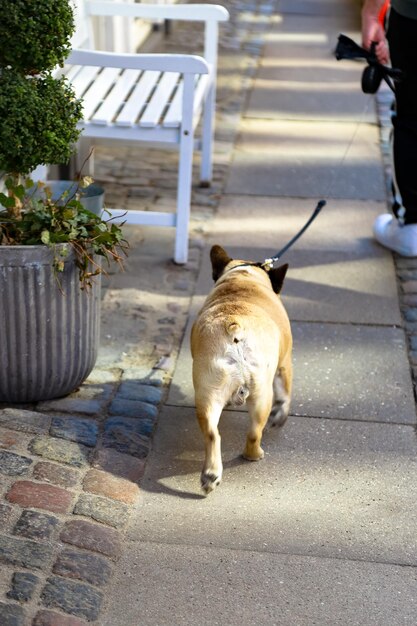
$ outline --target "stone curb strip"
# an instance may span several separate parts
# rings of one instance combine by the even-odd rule
[[[123,534],[133,507],[140,497],[139,483],[149,451],[153,429],[174,368],[176,355],[186,319],[177,320],[173,311],[172,319],[160,321],[160,336],[156,342],[154,360],[134,373],[115,368],[113,364],[97,368],[79,391],[65,398],[27,407],[0,407],[0,589],[0,625],[5,626],[82,626],[92,622],[98,624],[105,605],[105,589],[111,581],[114,565],[123,550]],[[260,53],[263,30],[267,28],[274,5],[272,0],[243,3],[231,0],[224,3],[232,15],[221,35],[220,49],[239,55],[240,66],[233,82],[227,67],[222,87],[222,55],[220,51],[218,125],[214,182],[209,190],[193,190],[192,249],[190,264],[180,272],[187,272],[185,288],[191,293],[196,280],[199,260],[198,238],[204,231],[204,221],[210,218],[218,203],[223,188],[246,92]],[[123,176],[113,176],[118,164],[110,152],[97,157],[98,180],[121,202],[131,208],[136,201],[149,205],[160,200],[160,195],[175,188],[175,165],[150,153],[148,169],[153,176],[138,181],[137,175],[126,178],[126,163],[119,163]],[[173,31],[165,44],[168,48],[177,37],[186,42],[198,34]],[[168,338],[167,326],[180,326],[172,335],[177,341]],[[155,311],[142,309],[141,317],[153,316]]]

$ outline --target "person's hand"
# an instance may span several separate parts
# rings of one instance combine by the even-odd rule
[[[378,20],[377,14],[367,9],[366,3],[362,12],[362,13],[362,44],[365,49],[370,50],[372,42],[375,42],[375,53],[378,60],[381,64],[389,64],[389,51],[384,29]]]

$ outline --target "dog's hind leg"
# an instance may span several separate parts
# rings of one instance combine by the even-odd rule
[[[279,427],[283,426],[287,419],[290,405],[290,398],[285,389],[284,383],[281,376],[277,375],[274,379],[273,385],[274,397],[274,401],[269,418],[269,425],[275,427]]]
[[[247,403],[250,420],[250,427],[247,436],[246,445],[243,454],[244,458],[252,461],[261,460],[264,456],[264,452],[261,446],[262,433],[267,422],[271,411],[273,397],[271,384],[269,393],[265,391],[264,387],[254,392],[251,389],[251,394],[248,398]]]
[[[205,460],[201,476],[201,486],[204,492],[207,494],[214,490],[221,482],[223,468],[221,456],[221,440],[218,427],[219,420],[223,409],[223,405],[207,398],[199,399],[196,395],[196,411],[199,424],[204,437],[205,445]]]
[[[276,426],[280,427],[283,426],[287,419],[289,411],[291,398],[292,378],[292,366],[290,360],[288,359],[286,364],[278,370],[273,382],[273,387],[274,401],[269,419],[269,424],[274,427]]]

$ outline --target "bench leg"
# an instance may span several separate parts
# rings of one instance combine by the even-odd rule
[[[214,104],[215,92],[214,85],[212,85],[204,107],[202,123],[202,136],[201,157],[200,180],[200,187],[209,187],[212,179],[212,153],[214,124]]]
[[[178,184],[177,197],[176,231],[174,261],[178,264],[185,264],[188,259],[188,237],[190,213],[192,182],[192,166],[194,147],[193,115],[194,107],[194,75],[190,74],[184,74],[184,83],[182,109],[182,120],[179,150]]]
[[[192,131],[183,131],[183,135],[181,139],[179,155],[178,181],[177,200],[177,212],[174,259],[175,263],[180,264],[185,264],[188,259],[188,237],[190,213],[192,182],[192,164],[193,158],[194,140]]]

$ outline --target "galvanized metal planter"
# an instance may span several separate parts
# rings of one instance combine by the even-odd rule
[[[22,403],[50,399],[63,396],[75,390],[88,376],[95,364],[99,342],[100,302],[100,276],[95,278],[95,284],[87,291],[80,289],[79,275],[72,250],[68,245],[69,253],[65,260],[64,272],[58,274],[59,284],[53,266],[53,251],[45,246],[0,246],[0,402]]]

